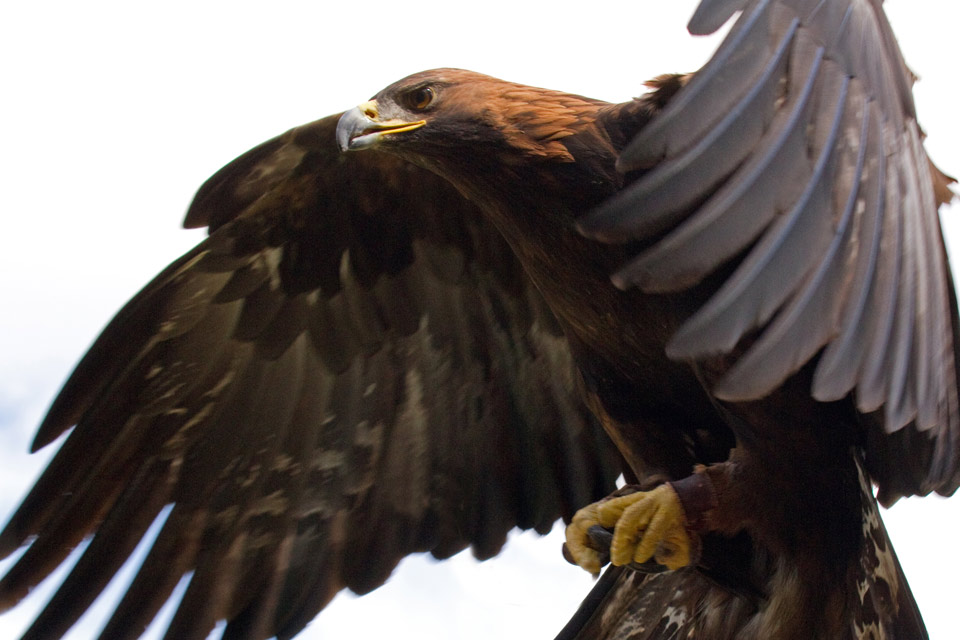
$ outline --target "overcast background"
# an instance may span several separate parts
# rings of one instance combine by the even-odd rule
[[[642,92],[642,80],[664,72],[694,70],[709,56],[717,41],[690,38],[683,28],[695,1],[572,2],[477,2],[462,10],[453,2],[250,3],[242,2],[8,2],[0,11],[0,274],[0,518],[4,520],[51,452],[26,456],[33,430],[64,377],[111,315],[155,273],[201,238],[201,232],[177,229],[195,189],[215,170],[250,147],[298,124],[349,108],[408,73],[441,66],[468,68],[512,80],[620,102]],[[516,536],[500,558],[479,565],[466,553],[442,564],[420,557],[407,559],[386,586],[364,599],[342,594],[300,637],[486,638],[507,637],[553,638],[591,586],[590,577],[561,560],[559,527],[545,540],[529,534]],[[946,172],[960,173],[957,67],[959,9],[954,0],[888,0],[888,12],[909,64],[921,78],[915,93],[931,156]],[[934,640],[955,638],[956,575],[960,574],[960,554],[955,547],[960,500],[904,500],[883,516]],[[14,637],[43,602],[43,592],[0,618],[0,637]],[[103,620],[94,611],[68,637],[92,638]],[[100,600],[101,610],[117,599],[116,593]],[[948,222],[960,212],[944,211]]]

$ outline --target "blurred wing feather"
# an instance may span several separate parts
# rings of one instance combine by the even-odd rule
[[[93,536],[83,556],[25,638],[54,637],[69,629],[117,571],[166,504],[173,504],[156,540],[103,633],[104,638],[136,638],[189,571],[189,585],[166,634],[170,639],[204,638],[219,620],[228,620],[225,638],[291,637],[345,586],[363,594],[383,583],[403,556],[423,550],[445,558],[471,545],[480,558],[496,555],[514,525],[547,532],[555,521],[611,490],[618,467],[603,433],[579,399],[574,366],[566,339],[499,234],[450,186],[422,170],[374,152],[342,156],[335,146],[335,116],[297,129],[257,147],[220,171],[201,188],[186,218],[187,226],[210,225],[211,236],[161,274],[120,311],[70,377],[36,436],[36,449],[76,426],[0,536],[0,550],[5,556],[30,540],[30,546],[0,584],[0,600],[9,608],[56,567],[83,538]]]

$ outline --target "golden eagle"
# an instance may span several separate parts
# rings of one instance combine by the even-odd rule
[[[227,637],[290,636],[343,585],[362,591],[381,582],[404,553],[424,548],[443,556],[471,543],[481,556],[495,552],[513,524],[540,528],[607,491],[616,468],[594,419],[614,438],[634,481],[706,503],[686,502],[677,540],[652,549],[663,562],[697,567],[653,576],[613,572],[605,602],[624,603],[622,622],[659,604],[650,634],[695,629],[705,638],[749,630],[758,637],[836,637],[873,628],[914,638],[920,624],[879,525],[862,468],[879,484],[882,499],[956,488],[954,303],[934,212],[937,177],[921,149],[905,70],[879,9],[870,3],[751,3],[714,60],[695,77],[660,77],[652,95],[619,106],[449,70],[419,74],[392,86],[340,120],[340,146],[386,150],[340,155],[334,141],[336,117],[301,127],[246,154],[211,179],[198,195],[186,223],[211,227],[211,237],[164,272],[123,310],[80,365],[40,428],[38,447],[76,423],[77,427],[1,538],[8,552],[33,535],[38,537],[2,585],[8,604],[54,566],[87,532],[98,531],[83,559],[31,633],[54,636],[82,611],[167,501],[176,504],[150,557],[105,635],[135,634],[185,571],[195,571],[170,637],[203,637],[218,619],[228,618]],[[703,31],[718,25],[741,3],[704,3],[693,25]]]

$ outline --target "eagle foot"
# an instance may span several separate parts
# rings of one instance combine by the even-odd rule
[[[567,529],[565,550],[572,561],[596,576],[608,558],[615,566],[632,565],[649,572],[650,559],[669,569],[677,569],[694,563],[699,549],[699,537],[688,530],[684,508],[676,492],[669,484],[663,484],[649,491],[639,491],[623,495],[618,494],[587,506],[577,512]],[[613,531],[607,556],[602,535],[596,530],[596,526]]]

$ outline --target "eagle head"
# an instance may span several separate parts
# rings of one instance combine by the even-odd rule
[[[448,162],[469,147],[474,153],[482,149],[506,164],[529,161],[573,162],[574,158],[563,141],[596,121],[598,111],[607,103],[566,93],[530,87],[459,69],[438,69],[414,74],[385,88],[370,100],[343,114],[337,129],[337,141],[342,151],[375,148],[422,162],[432,156],[441,156]]]

